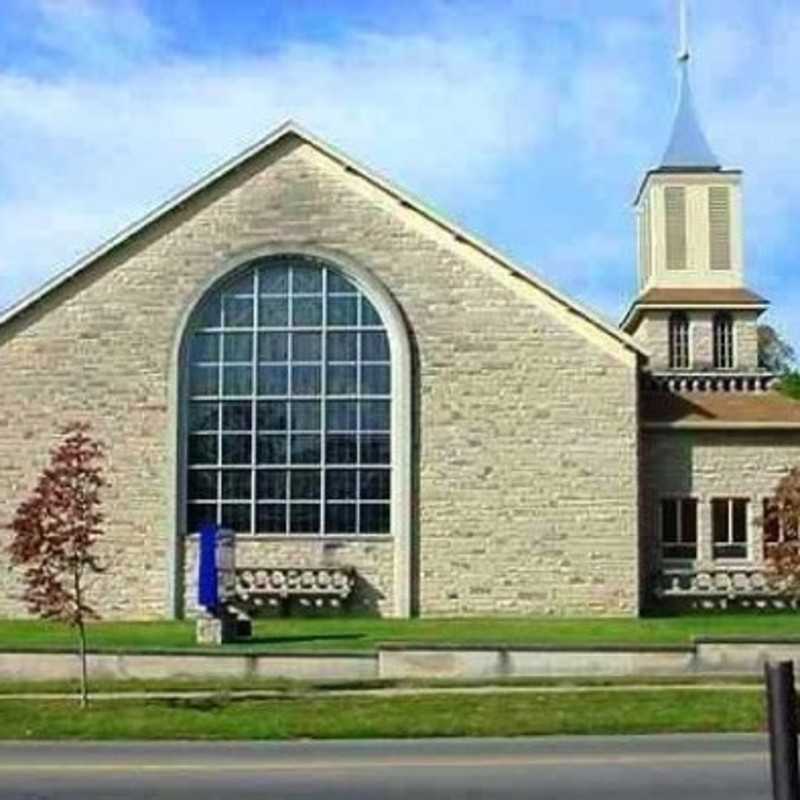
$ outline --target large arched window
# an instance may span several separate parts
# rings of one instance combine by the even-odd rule
[[[720,312],[713,317],[713,362],[715,368],[724,369],[732,368],[734,364],[733,320],[730,313]]]
[[[688,316],[683,312],[674,312],[670,315],[669,322],[669,367],[675,369],[684,369],[688,368],[690,364],[689,347],[689,323]]]
[[[365,293],[346,274],[321,259],[303,256],[268,256],[249,263],[206,297],[188,322],[182,357],[185,531],[194,532],[206,521],[214,521],[239,533],[366,535],[391,532],[392,463],[392,365],[389,340],[383,319]]]

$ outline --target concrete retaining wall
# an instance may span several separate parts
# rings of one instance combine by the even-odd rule
[[[139,679],[206,678],[219,679],[278,678],[317,681],[388,679],[493,679],[519,677],[677,676],[722,673],[760,673],[766,660],[792,659],[800,666],[800,641],[728,640],[704,640],[688,647],[522,648],[483,647],[459,648],[444,646],[387,646],[372,654],[162,653],[91,653],[88,664],[91,677],[103,679]],[[79,677],[79,661],[75,654],[67,652],[0,652],[0,680],[65,680]]]

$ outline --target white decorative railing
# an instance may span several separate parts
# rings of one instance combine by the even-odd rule
[[[715,598],[744,599],[779,595],[779,591],[771,585],[764,567],[752,567],[697,569],[663,568],[657,573],[655,591],[657,597],[665,599],[685,598],[690,599]]]
[[[347,600],[354,590],[356,578],[353,567],[294,567],[236,568],[235,581],[231,592],[225,599],[229,607],[239,612],[256,609],[265,605],[280,606],[296,599],[302,605],[315,605],[320,607],[326,604],[337,606]]]
[[[687,392],[766,392],[773,386],[777,379],[775,375],[763,372],[743,373],[732,374],[721,372],[684,372],[680,373],[661,372],[657,373],[644,373],[643,378],[644,388],[648,390],[665,391],[678,393]]]

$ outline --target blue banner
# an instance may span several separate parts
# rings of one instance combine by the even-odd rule
[[[216,557],[218,526],[213,523],[205,523],[200,531],[199,553],[198,590],[198,601],[200,605],[205,607],[209,613],[216,614],[218,603],[218,578]]]

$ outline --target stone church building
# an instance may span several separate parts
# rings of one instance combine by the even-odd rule
[[[684,63],[681,98],[671,141],[661,165],[646,174],[637,198],[639,291],[620,326],[614,327],[388,182],[290,122],[108,242],[0,316],[0,519],[7,521],[34,483],[65,423],[85,419],[108,448],[104,559],[109,568],[92,587],[105,617],[150,618],[191,614],[195,601],[197,530],[209,520],[236,531],[238,567],[348,566],[358,577],[350,611],[395,615],[635,615],[648,605],[680,599],[757,601],[765,595],[762,574],[765,546],[781,532],[762,530],[761,512],[781,475],[800,462],[800,405],[772,390],[773,377],[758,366],[756,325],[768,302],[747,288],[743,262],[740,171],[721,168],[697,124]],[[23,615],[19,579],[0,554],[0,616]]]

